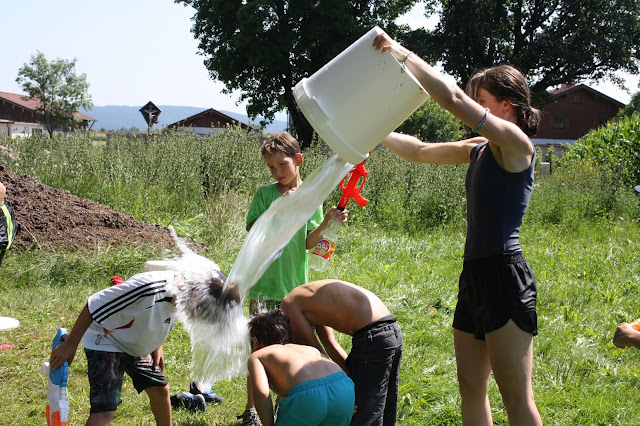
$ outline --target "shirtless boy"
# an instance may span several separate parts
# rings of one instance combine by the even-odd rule
[[[375,424],[393,425],[396,420],[398,383],[403,344],[402,334],[396,320],[381,300],[370,291],[347,282],[338,280],[321,280],[297,287],[282,302],[281,309],[289,317],[295,343],[310,345],[321,351],[325,350],[328,355],[345,370],[355,385],[356,411],[351,421],[352,425]],[[334,338],[333,329],[345,334],[352,336],[352,348],[349,356]]]
[[[281,397],[276,424],[281,425],[325,424],[338,425],[349,425],[354,409],[354,384],[338,366],[313,347],[303,345],[291,344],[291,330],[288,318],[279,309],[255,315],[249,323],[252,351],[248,364],[255,406],[263,426],[269,426],[274,424],[273,408],[270,393],[270,388]]]

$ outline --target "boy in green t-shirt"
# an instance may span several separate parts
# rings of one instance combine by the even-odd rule
[[[318,208],[306,225],[300,228],[283,250],[281,255],[270,265],[263,275],[249,291],[249,304],[250,314],[254,315],[263,310],[276,309],[291,290],[308,282],[308,271],[307,250],[314,248],[321,234],[334,217],[344,224],[347,219],[347,210],[340,211],[333,207],[329,213],[323,217],[322,206]],[[247,217],[247,231],[251,228],[260,215],[279,197],[294,192],[302,182],[299,171],[303,158],[297,140],[285,132],[273,133],[262,145],[261,152],[272,176],[277,182],[260,187],[254,196]],[[260,424],[254,407],[250,384],[248,382],[248,399],[245,412],[241,416],[244,425]]]

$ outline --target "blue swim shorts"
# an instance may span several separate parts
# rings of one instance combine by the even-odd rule
[[[355,401],[354,382],[343,372],[338,372],[326,377],[312,380],[295,385],[289,391],[289,396],[281,399],[278,411],[276,425],[349,425],[353,414]]]

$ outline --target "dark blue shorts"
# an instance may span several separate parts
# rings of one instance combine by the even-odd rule
[[[477,339],[485,340],[485,334],[503,327],[511,319],[523,331],[537,335],[537,325],[536,302],[537,296],[536,281],[530,266],[521,253],[515,253],[465,261],[459,282],[458,300],[454,316],[453,327],[458,330],[474,334]]]
[[[132,378],[135,389],[139,393],[152,386],[165,387],[168,383],[160,368],[154,369],[151,354],[144,357],[136,357],[120,352],[112,352],[98,351],[85,349],[88,363],[88,375],[90,387],[90,413],[97,413],[115,411],[117,407],[122,401],[120,397],[123,379],[125,371]]]

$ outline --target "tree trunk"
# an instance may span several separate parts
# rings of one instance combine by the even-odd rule
[[[314,130],[297,106],[292,93],[286,94],[286,100],[287,108],[293,122],[293,127],[289,131],[295,136],[299,143],[301,149],[309,147],[313,139]]]

